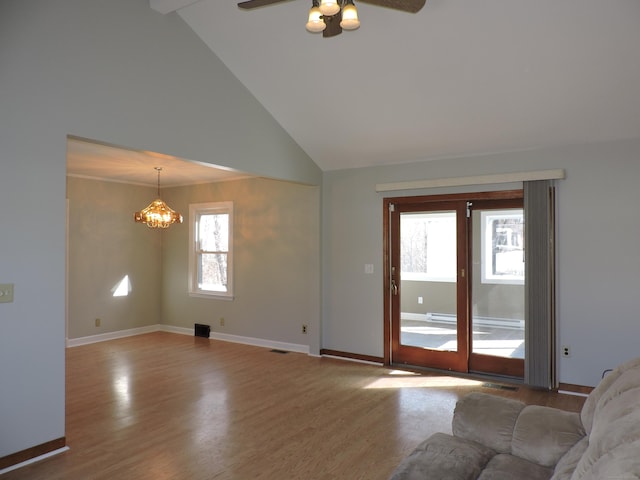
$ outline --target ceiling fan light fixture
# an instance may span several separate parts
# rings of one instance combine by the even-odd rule
[[[353,0],[312,0],[312,7],[309,13],[306,29],[310,32],[315,33],[323,32],[323,37],[328,38],[336,36],[344,30],[354,30],[360,27],[358,13]],[[422,9],[425,4],[426,0],[361,0],[366,3],[410,13],[416,13]],[[244,9],[252,9],[284,2],[289,0],[243,0],[238,3],[238,7]]]
[[[340,5],[338,0],[321,0],[319,6],[320,12],[325,16],[331,16],[335,15],[340,12]]]
[[[352,0],[347,0],[347,1],[342,10],[342,19],[340,23],[341,28],[348,30],[355,30],[360,26],[360,22],[358,18],[358,13],[356,8]]]
[[[326,29],[326,24],[322,18],[322,14],[318,6],[318,2],[314,0],[312,8],[309,11],[308,20],[306,24],[306,28],[309,32],[316,33],[321,32]]]

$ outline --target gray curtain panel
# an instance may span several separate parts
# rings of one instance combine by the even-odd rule
[[[535,387],[550,389],[557,387],[556,373],[555,334],[555,191],[551,180],[524,181],[525,251],[525,350],[525,383]]]

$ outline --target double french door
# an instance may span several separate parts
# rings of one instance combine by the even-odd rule
[[[524,225],[522,190],[473,194],[420,197],[404,197],[385,200],[385,335],[386,339],[385,358],[389,363],[431,367],[462,372],[474,371],[522,378],[524,370]]]

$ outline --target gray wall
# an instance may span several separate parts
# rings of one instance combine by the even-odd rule
[[[1,232],[0,283],[15,283],[15,302],[0,305],[0,416],[3,422],[0,438],[0,457],[65,436],[64,415],[66,152],[67,135],[74,135],[126,147],[159,152],[193,160],[213,163],[270,177],[314,184],[321,183],[321,171],[176,14],[164,16],[151,10],[146,0],[5,0],[0,3],[0,213]]]
[[[162,198],[173,208],[184,215],[184,223],[163,231],[150,229],[133,221],[133,212],[142,208],[157,196],[154,188],[68,177],[67,190],[69,201],[69,272],[68,335],[70,339],[158,324],[192,329],[195,323],[209,324],[214,332],[305,346],[314,354],[319,354],[320,325],[319,304],[319,188],[296,183],[259,178],[163,189]],[[234,201],[234,283],[235,297],[233,301],[190,297],[187,293],[189,237],[189,203]],[[113,287],[127,274],[133,287],[127,297],[113,297]],[[101,318],[101,327],[95,327],[95,318]],[[308,326],[306,335],[300,332],[303,324]],[[220,326],[219,317],[224,317],[226,325]]]
[[[482,284],[477,277],[481,276],[474,271],[473,300],[474,307],[472,312],[473,316],[510,319],[524,319],[524,287],[520,285],[492,284]],[[434,282],[401,280],[401,311],[407,313],[424,314],[428,312],[435,313],[447,313],[454,314],[456,310],[456,284],[451,282]],[[418,296],[423,297],[423,304],[418,303]]]
[[[401,280],[400,288],[401,302],[401,312],[420,314],[423,315],[428,312],[435,313],[456,313],[456,284],[452,282],[433,282],[423,281]],[[418,303],[418,296],[423,297],[423,304]]]
[[[639,300],[637,293],[639,286],[640,256],[635,253],[640,232],[637,210],[640,200],[640,190],[637,185],[640,174],[640,140],[624,141],[416,163],[391,167],[381,167],[325,172],[323,187],[323,348],[383,356],[382,200],[384,195],[375,192],[376,183],[456,177],[558,168],[566,169],[567,178],[557,182],[557,281],[558,347],[564,344],[572,347],[571,358],[559,358],[559,382],[595,386],[604,370],[639,354],[636,338],[640,337]],[[449,189],[436,188],[422,191],[392,192],[387,196],[448,193],[469,190],[461,188]],[[367,263],[374,263],[375,275],[365,275],[363,267]]]
[[[133,212],[144,208],[157,196],[155,188],[68,177],[67,182],[67,195],[69,200],[68,283],[68,335],[70,339],[152,325],[160,323],[160,295],[162,268],[162,232],[150,229],[133,221]],[[131,291],[126,297],[113,297],[113,290],[126,274],[130,277]],[[95,318],[101,318],[101,326],[95,327]]]
[[[184,215],[184,224],[163,232],[162,324],[193,329],[194,323],[209,324],[214,332],[309,346],[311,353],[318,354],[320,338],[319,255],[319,226],[320,188],[295,183],[256,178],[250,179],[165,189],[162,196],[165,201]],[[234,301],[190,297],[187,291],[189,238],[189,203],[234,201]],[[308,334],[301,334],[302,324],[308,325]],[[220,326],[219,317],[224,317],[226,325]]]

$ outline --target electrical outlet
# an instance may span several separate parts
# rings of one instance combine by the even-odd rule
[[[307,325],[302,325],[302,332],[303,334],[307,334]]]
[[[224,326],[225,325],[225,321],[224,317],[220,317],[219,322],[220,326]]]
[[[0,284],[0,303],[9,303],[13,302],[13,298],[14,284],[10,283],[8,284]]]
[[[571,350],[569,346],[565,345],[564,344],[561,348],[561,353],[563,357],[570,357],[571,355]]]
[[[100,318],[96,318],[95,321],[95,325],[96,327],[100,327],[101,325],[101,320]]]

